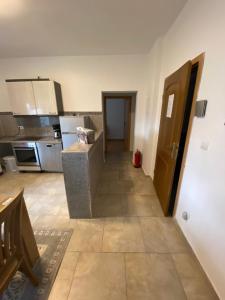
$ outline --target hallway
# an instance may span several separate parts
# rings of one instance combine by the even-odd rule
[[[145,176],[141,169],[134,169],[130,162],[131,156],[125,153],[113,153],[108,155],[94,204],[93,211],[95,219],[89,220],[71,220],[69,225],[75,229],[51,293],[50,300],[62,299],[79,300],[126,300],[169,299],[173,300],[190,299],[218,299],[200,266],[181,232],[173,219],[164,218],[150,178]]]

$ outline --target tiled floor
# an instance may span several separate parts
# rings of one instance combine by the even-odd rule
[[[140,169],[135,169],[131,166],[129,155],[114,153],[108,159],[102,174],[93,209],[95,219],[89,220],[70,220],[68,216],[64,186],[62,174],[36,174],[32,173],[6,174],[0,178],[0,192],[12,193],[20,187],[25,187],[25,198],[31,219],[34,227],[73,227],[74,231],[61,266],[50,296],[49,300],[148,300],[152,299],[161,300],[191,299],[196,300],[218,299],[190,248],[173,219],[164,218],[151,181]]]

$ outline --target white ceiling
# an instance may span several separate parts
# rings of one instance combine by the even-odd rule
[[[140,54],[148,52],[156,39],[161,35],[166,32],[184,5],[187,0],[0,0],[0,57],[54,56],[60,55],[79,55],[124,54]]]

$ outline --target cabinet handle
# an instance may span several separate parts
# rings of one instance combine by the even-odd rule
[[[52,147],[52,144],[47,144],[46,147]]]

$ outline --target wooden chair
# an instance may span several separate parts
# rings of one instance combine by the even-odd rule
[[[4,208],[0,211],[0,295],[8,285],[10,281],[17,271],[20,270],[29,277],[31,281],[34,285],[38,285],[38,281],[34,274],[30,265],[26,257],[24,250],[21,227],[22,229],[22,210],[21,210],[23,198],[23,191],[22,189],[8,204],[6,203]]]

